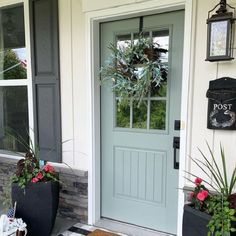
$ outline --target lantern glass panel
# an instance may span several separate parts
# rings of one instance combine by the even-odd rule
[[[229,21],[227,20],[223,21],[219,21],[213,22],[211,24],[211,33],[210,40],[211,38],[210,45],[210,56],[223,56],[227,55],[227,35],[228,25]]]

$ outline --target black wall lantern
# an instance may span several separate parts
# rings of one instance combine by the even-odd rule
[[[206,61],[219,61],[230,60],[234,59],[233,56],[233,38],[234,30],[233,25],[235,20],[234,18],[235,12],[235,8],[227,4],[225,0],[221,0],[220,3],[215,6],[212,10],[208,12],[208,17],[207,22],[208,26],[207,39],[207,56]],[[219,6],[218,10],[215,9]],[[229,12],[227,8],[231,10]]]

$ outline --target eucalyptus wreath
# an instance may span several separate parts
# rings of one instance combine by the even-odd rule
[[[100,72],[101,76],[101,82],[111,84],[110,81],[113,81],[111,86],[114,93],[115,92],[121,101],[127,101],[130,99],[138,100],[138,104],[140,104],[143,98],[147,96],[148,92],[152,90],[157,91],[163,84],[167,80],[168,66],[162,62],[161,63],[160,57],[161,53],[165,53],[168,51],[166,49],[160,48],[159,44],[153,43],[152,39],[140,36],[137,41],[133,42],[127,40],[125,46],[118,46],[114,44],[110,44],[109,48],[111,52],[111,55],[102,67]]]

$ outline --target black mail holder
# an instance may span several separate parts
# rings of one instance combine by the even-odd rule
[[[208,90],[206,95],[208,99],[208,111],[207,124],[207,128],[211,129],[230,130],[236,130],[236,79],[228,77],[224,77],[214,80],[210,81]]]

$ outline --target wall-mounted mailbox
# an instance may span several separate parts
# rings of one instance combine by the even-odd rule
[[[207,128],[211,129],[232,130],[236,130],[236,79],[228,77],[224,77],[216,80],[210,81],[208,90],[206,95],[208,99],[208,111]]]

